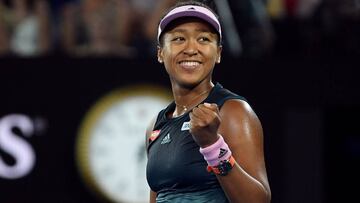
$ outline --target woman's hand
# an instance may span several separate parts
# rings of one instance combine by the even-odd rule
[[[190,131],[195,141],[200,147],[204,148],[211,145],[217,141],[219,137],[217,133],[219,126],[221,122],[218,106],[215,104],[204,103],[199,105],[193,109],[190,113]]]

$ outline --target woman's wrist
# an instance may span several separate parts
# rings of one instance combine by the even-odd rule
[[[217,141],[213,144],[204,148],[200,147],[200,152],[204,157],[204,158],[207,162],[209,166],[218,166],[221,161],[228,160],[231,156],[232,155],[231,151],[221,135],[219,133],[219,137]]]

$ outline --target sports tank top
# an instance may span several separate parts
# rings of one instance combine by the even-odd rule
[[[200,203],[199,198],[204,200],[200,202],[227,202],[226,198],[214,174],[207,172],[206,168],[207,164],[202,155],[199,151],[199,147],[193,139],[189,131],[189,120],[190,122],[189,112],[181,116],[173,118],[168,118],[167,115],[175,110],[175,102],[171,102],[166,108],[159,112],[152,134],[149,139],[147,148],[148,156],[147,168],[146,172],[148,184],[153,191],[157,192],[158,197],[157,202],[163,202],[159,200],[165,196],[175,197],[179,194],[187,194],[191,200],[191,195],[201,195],[195,201]],[[237,99],[246,100],[242,97],[226,89],[221,84],[216,83],[206,99],[202,103],[216,103],[220,109],[225,101],[231,99]],[[218,201],[210,191],[220,194],[218,196],[226,201]],[[170,202],[176,202],[175,199]]]

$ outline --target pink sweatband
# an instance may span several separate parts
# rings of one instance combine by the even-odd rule
[[[232,154],[231,151],[221,135],[219,134],[220,137],[219,138],[215,143],[207,147],[203,148],[200,147],[200,152],[204,157],[204,158],[210,166],[215,166],[219,165],[220,161],[221,161],[229,159]]]

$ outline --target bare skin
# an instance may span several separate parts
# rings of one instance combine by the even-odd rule
[[[195,101],[191,100],[197,95],[213,87],[212,78],[212,74],[215,64],[220,62],[222,48],[218,44],[218,37],[212,30],[208,24],[193,18],[189,18],[182,21],[178,21],[171,29],[164,34],[164,40],[163,44],[158,51],[158,58],[159,62],[163,63],[169,75],[176,104],[186,104],[190,102],[190,122],[191,126],[190,131],[195,141],[199,146],[204,148],[216,142],[220,133],[228,145],[236,161],[235,166],[226,176],[217,176],[221,186],[230,202],[261,203],[265,203],[270,202],[271,194],[266,172],[263,147],[263,133],[260,121],[249,105],[245,101],[239,100],[230,100],[226,101],[220,111],[216,104],[208,104],[208,103],[197,105],[209,94],[205,94]],[[187,112],[180,105],[177,105],[173,113],[168,117],[177,117]],[[151,190],[150,197],[150,203],[156,203],[156,193]],[[151,130],[154,124],[151,124],[146,136],[150,136]]]

